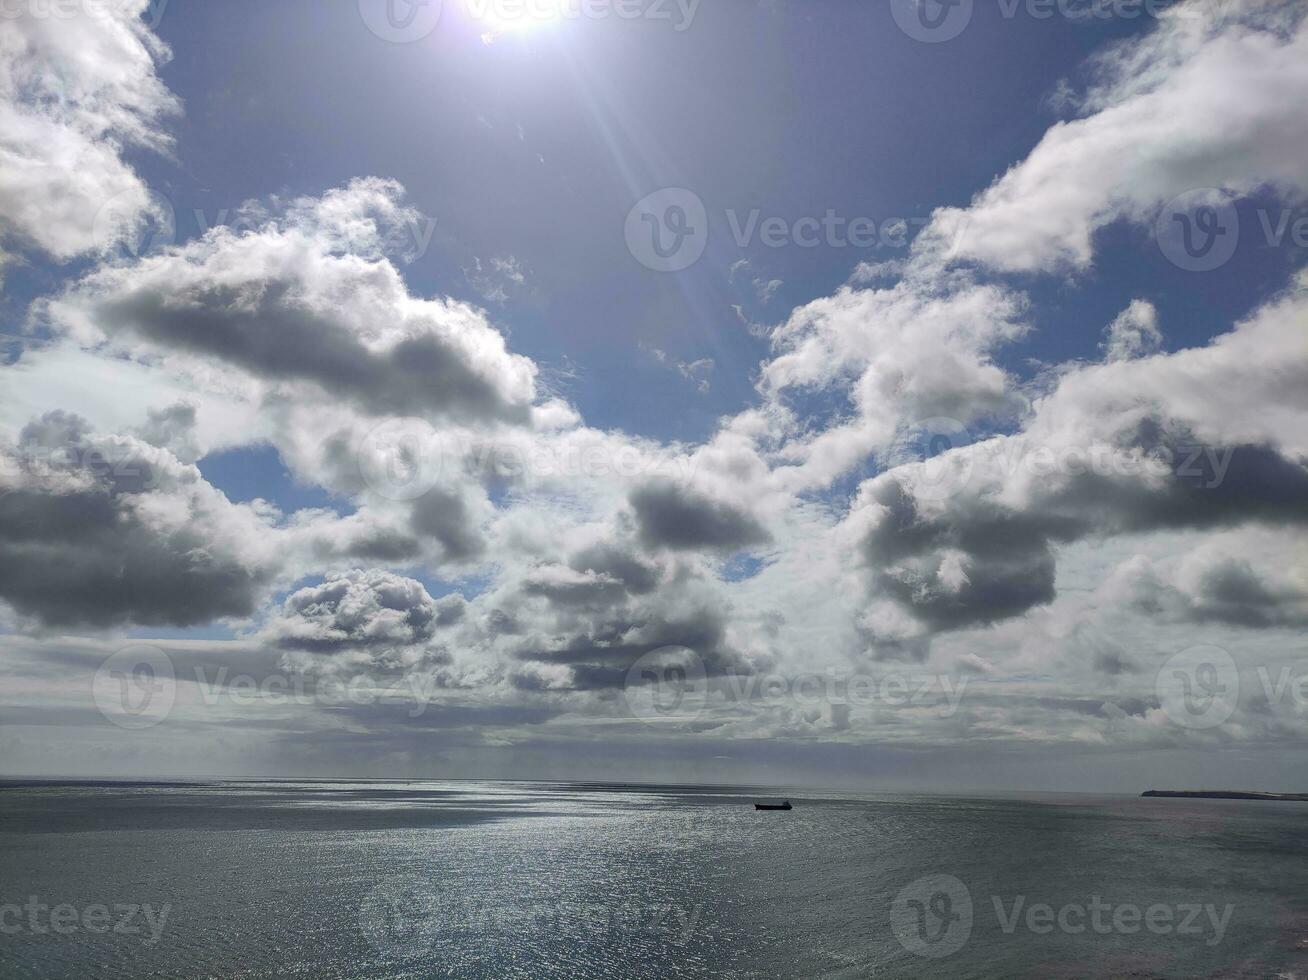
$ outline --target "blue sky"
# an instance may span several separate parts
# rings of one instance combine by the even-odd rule
[[[752,401],[751,375],[767,346],[741,329],[733,303],[765,324],[781,320],[792,307],[835,290],[861,260],[895,258],[896,249],[736,247],[723,214],[818,215],[923,221],[940,205],[961,205],[1036,144],[1054,117],[1044,103],[1093,48],[1149,26],[1148,21],[1005,18],[983,6],[965,34],[947,45],[922,45],[895,29],[887,6],[858,3],[807,5],[703,4],[684,33],[665,23],[581,21],[474,44],[456,6],[429,37],[403,46],[364,36],[357,8],[306,3],[174,4],[166,9],[158,32],[178,53],[159,74],[189,107],[178,127],[177,161],[142,157],[143,174],[174,202],[181,236],[199,234],[198,208],[210,223],[251,196],[314,194],[363,173],[392,177],[403,183],[414,206],[437,221],[431,248],[404,270],[413,290],[484,302],[466,274],[476,261],[512,255],[531,273],[527,290],[490,310],[520,351],[565,374],[579,373],[566,389],[590,422],[663,438],[704,439],[720,416]],[[1220,286],[1169,276],[1148,240],[1134,242],[1080,282],[1046,286],[1049,324],[1021,354],[1055,360],[1093,355],[1101,326],[1147,282],[1160,301],[1177,303],[1179,344],[1211,336],[1228,316],[1248,310],[1259,286],[1235,271]],[[709,253],[684,276],[653,276],[623,246],[621,220],[637,198],[664,186],[688,187],[707,202],[713,237]],[[642,340],[688,362],[713,357],[716,367],[710,392],[699,398],[681,377],[638,362]],[[784,282],[768,305],[726,280],[732,263],[749,259],[755,275]],[[1194,325],[1186,294],[1200,284],[1206,316]]]
[[[415,680],[485,720],[430,734],[429,748],[462,775],[556,757],[619,725],[621,749],[656,776],[668,758],[746,758],[756,779],[770,740],[835,769],[854,747],[937,752],[950,773],[979,737],[1006,754],[1054,744],[1079,752],[1203,752],[1207,728],[1168,725],[1165,664],[1204,643],[1226,650],[1247,686],[1267,667],[1298,669],[1308,605],[1300,504],[1303,271],[1308,243],[1303,4],[1288,2],[1141,4],[1068,4],[963,2],[958,36],[915,37],[916,0],[667,4],[508,29],[461,0],[403,10],[440,18],[403,44],[385,38],[384,2],[129,2],[100,17],[77,11],[62,23],[24,7],[0,95],[21,125],[1,148],[17,163],[0,183],[3,360],[1,511],[0,627],[28,696],[86,704],[87,684],[50,678],[41,651],[110,656],[127,640],[154,642],[174,673],[230,662],[265,676]],[[709,701],[692,732],[643,724],[638,665],[680,649],[714,693],[733,679],[906,672],[973,683],[974,698],[925,723],[915,714]],[[426,771],[385,712],[312,703],[258,747],[278,768]],[[652,270],[630,232],[650,230],[638,203],[662,192],[704,209],[703,255],[674,272]],[[1239,238],[1212,269],[1175,251],[1177,229],[1214,217]],[[1279,729],[1247,704],[1222,731],[1232,742],[1276,746]],[[796,240],[827,218],[877,228],[876,244]],[[59,767],[107,716],[98,704],[89,726],[23,766]],[[340,728],[341,755],[297,756],[308,734]],[[242,710],[236,740],[257,741],[268,717]],[[235,717],[192,703],[191,732]],[[88,468],[103,455],[158,477]],[[549,718],[543,729],[506,720],[518,709]],[[1221,478],[1187,475],[1189,451]],[[767,245],[767,222],[784,226],[783,244]]]

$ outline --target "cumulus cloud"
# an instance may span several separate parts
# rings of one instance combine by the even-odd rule
[[[919,241],[924,248],[950,249],[951,258],[972,260],[996,269],[1020,273],[1085,268],[1092,262],[1095,233],[1120,218],[1151,225],[1160,205],[1194,188],[1219,188],[1243,195],[1266,185],[1298,199],[1308,190],[1308,128],[1301,108],[1308,99],[1308,26],[1301,3],[1261,0],[1246,5],[1214,4],[1193,0],[1161,12],[1156,30],[1108,49],[1091,64],[1094,83],[1079,101],[1087,115],[1053,125],[1030,154],[963,209],[941,208]]]
[[[679,550],[702,549],[731,552],[769,543],[771,537],[764,526],[749,512],[728,502],[713,499],[695,490],[666,481],[656,481],[634,489],[629,498],[635,513],[642,543],[649,547]]]
[[[570,620],[570,628],[548,635],[529,631],[513,653],[524,665],[514,673],[514,683],[520,687],[553,686],[585,691],[622,688],[631,667],[641,656],[664,647],[682,648],[693,654],[709,676],[749,672],[747,661],[727,641],[727,611],[706,604],[691,593],[668,597],[653,597]]]
[[[1291,532],[1243,531],[1220,536],[1176,560],[1157,560],[1138,554],[1116,567],[1100,591],[1118,606],[1173,623],[1219,624],[1253,629],[1300,628],[1308,624],[1308,568],[1303,561],[1303,535]]]
[[[223,617],[247,617],[257,609],[280,564],[270,542],[274,514],[256,507],[235,505],[203,480],[198,470],[166,451],[132,437],[95,434],[81,418],[56,411],[25,427],[14,445],[4,447],[0,456],[0,597],[20,613],[48,626],[195,625]]]
[[[104,250],[136,235],[143,221],[158,211],[148,189],[122,156],[128,145],[166,151],[171,142],[159,125],[180,106],[155,74],[157,65],[170,57],[168,49],[141,20],[149,0],[127,0],[115,3],[78,5],[66,16],[42,16],[38,5],[22,4],[4,16],[5,31],[0,43],[0,224],[19,246],[34,246],[59,260]]]
[[[331,575],[320,585],[300,589],[287,598],[280,613],[263,631],[262,638],[282,648],[304,650],[318,653],[420,645],[432,639],[441,623],[442,610],[420,582],[379,569],[368,569]]]
[[[187,402],[179,402],[159,409],[147,409],[147,423],[137,429],[137,435],[144,441],[154,446],[167,449],[182,462],[193,463],[200,456],[195,433],[197,417],[196,406]]]
[[[865,483],[849,523],[856,529],[875,595],[890,605],[866,618],[873,633],[888,640],[1002,620],[1054,599],[1057,546],[1089,537],[1137,534],[1163,529],[1219,528],[1251,524],[1300,526],[1308,522],[1308,476],[1299,424],[1281,429],[1277,417],[1297,406],[1302,421],[1303,397],[1290,392],[1308,387],[1308,353],[1300,337],[1308,310],[1308,292],[1301,288],[1272,303],[1206,348],[1092,366],[1067,374],[1053,392],[1037,402],[1024,431],[948,452],[939,460],[897,467]],[[1252,595],[1249,581],[1226,570],[1224,587]],[[1239,388],[1243,407],[1227,415],[1226,393]]]
[[[216,359],[273,386],[305,382],[372,415],[418,415],[459,420],[527,422],[535,393],[535,367],[529,359],[508,353],[503,338],[476,309],[450,300],[414,298],[385,252],[395,247],[417,216],[400,203],[402,188],[390,180],[358,179],[317,199],[297,199],[251,231],[237,232],[223,225],[209,230],[202,238],[128,265],[100,268],[45,306],[49,324],[88,345],[104,341]]]
[[[997,285],[979,285],[966,276],[938,276],[927,270],[884,288],[843,288],[834,295],[799,308],[773,333],[774,357],[764,364],[759,385],[772,402],[812,393],[844,394],[850,410],[804,438],[793,440],[782,453],[783,460],[794,464],[783,477],[793,490],[826,485],[857,463],[891,446],[904,426],[940,418],[967,424],[991,417],[1010,418],[1023,405],[1014,379],[993,360],[997,348],[1027,333],[1025,297]]]
[[[468,504],[458,494],[434,488],[416,501],[411,510],[411,527],[416,534],[434,539],[442,546],[444,560],[458,562],[471,560],[481,555],[486,547],[474,521]]]

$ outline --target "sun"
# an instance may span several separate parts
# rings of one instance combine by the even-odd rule
[[[482,39],[491,39],[500,34],[529,32],[557,22],[564,17],[569,0],[463,0],[468,14],[487,29]]]

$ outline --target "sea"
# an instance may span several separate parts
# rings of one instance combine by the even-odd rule
[[[1308,803],[1112,797],[1076,794],[970,797],[829,793],[785,788],[464,781],[201,781],[168,784],[0,782],[0,976],[7,978],[429,978],[582,977],[891,978],[1308,977]],[[758,811],[753,803],[791,801],[790,811]]]

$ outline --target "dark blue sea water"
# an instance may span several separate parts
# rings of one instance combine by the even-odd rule
[[[0,784],[0,977],[709,977],[1294,977],[1308,975],[1308,804],[1036,795],[1015,799],[823,795],[795,791],[791,813],[756,812],[751,805],[764,791],[728,788],[509,783],[212,782],[188,785]]]

